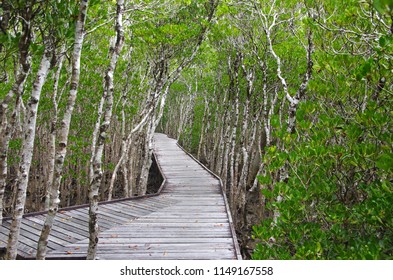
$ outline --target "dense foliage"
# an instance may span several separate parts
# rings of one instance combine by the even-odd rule
[[[374,38],[367,41],[346,38],[342,44],[327,46],[328,42],[321,42],[320,50],[315,53],[314,79],[309,88],[307,101],[301,105],[297,114],[297,124],[296,133],[289,135],[281,129],[277,129],[277,137],[285,144],[285,150],[279,150],[274,146],[267,149],[263,159],[268,170],[267,175],[259,178],[262,183],[268,185],[274,183],[274,187],[263,190],[264,195],[270,199],[267,208],[280,214],[276,221],[269,219],[264,220],[261,225],[254,227],[254,237],[260,240],[253,258],[307,259],[391,259],[393,251],[393,217],[389,207],[393,200],[392,176],[393,170],[391,106],[392,88],[391,83],[393,44],[392,31],[385,26],[374,25],[373,18],[359,17],[348,26],[349,19],[356,15],[362,14],[361,9],[366,9],[370,15],[378,16],[388,21],[392,14],[391,3],[383,7],[380,1],[375,1],[376,12],[366,3],[354,3],[346,7],[346,14],[332,13],[329,21],[338,23],[343,33],[338,34],[330,29],[316,30],[322,38],[337,38],[351,32],[357,32]],[[278,183],[273,177],[285,164],[289,169],[289,179]],[[273,199],[280,195],[283,199],[278,202]],[[341,52],[333,52],[333,48],[341,49]]]

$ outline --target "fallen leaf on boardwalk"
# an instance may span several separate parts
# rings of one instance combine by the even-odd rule
[[[59,211],[60,214],[63,214],[67,211]]]
[[[111,237],[113,238],[117,238],[119,236],[116,234],[112,234]]]
[[[163,255],[163,256],[167,256],[169,254],[165,251]]]
[[[74,250],[80,250],[80,247],[75,247]]]
[[[69,255],[74,253],[70,251],[66,251],[67,256],[68,255]]]

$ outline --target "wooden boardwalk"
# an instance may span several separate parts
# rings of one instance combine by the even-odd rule
[[[99,208],[99,219],[100,231],[97,258],[102,259],[136,259],[140,260],[149,259],[242,259],[234,231],[225,196],[222,191],[219,179],[179,147],[174,139],[169,138],[163,134],[155,134],[155,155],[164,179],[163,187],[157,196],[147,196],[142,198],[122,200],[101,204]],[[88,210],[86,206],[76,208],[62,209],[57,216],[49,241],[47,259],[84,259],[86,255],[88,242]],[[18,253],[22,258],[34,258],[36,253],[36,245],[45,217],[45,213],[34,213],[24,217],[22,224]],[[0,248],[6,246],[10,220],[5,220],[0,228]]]

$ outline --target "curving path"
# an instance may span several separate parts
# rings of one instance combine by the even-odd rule
[[[203,259],[241,259],[240,251],[232,224],[225,196],[222,191],[219,179],[179,147],[174,139],[169,138],[163,134],[155,134],[155,146],[154,150],[157,162],[165,179],[160,194],[156,196],[148,196],[136,199],[126,199],[100,205],[99,225],[101,229],[97,255],[99,259]],[[54,259],[85,258],[88,244],[88,207],[80,207],[61,210],[56,220],[49,243],[48,259]],[[37,213],[26,216],[23,220],[19,246],[19,255],[24,258],[34,258],[39,233],[45,217],[45,213]],[[0,248],[6,246],[7,237],[10,221],[6,220],[0,228]]]

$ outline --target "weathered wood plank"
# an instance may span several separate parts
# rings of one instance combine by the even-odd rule
[[[121,215],[118,215],[120,214],[113,211],[112,212],[102,208],[101,206],[98,211],[98,218],[100,223],[102,219],[103,220],[108,221],[111,226],[115,224],[120,224],[125,223],[131,220],[130,218],[121,217]]]
[[[78,209],[67,212],[72,219],[72,222],[78,223],[80,226],[89,228],[88,227],[89,219],[88,213],[88,209],[84,208],[86,209],[80,208],[82,209]],[[115,223],[111,221],[106,219],[105,216],[100,216],[100,213],[98,216],[98,222],[99,226],[105,229],[111,228]]]
[[[75,233],[82,236],[86,237],[88,233],[88,228],[86,227],[82,227],[78,224],[73,223],[70,221],[66,221],[58,217],[55,220],[53,227],[54,228],[58,231],[62,231]],[[39,219],[35,217],[29,217],[29,220],[33,221],[37,223],[44,223],[43,220]]]
[[[196,238],[194,239],[205,238],[213,239],[220,238],[231,238],[231,234],[230,231],[221,233],[222,232],[181,232],[174,231],[170,232],[160,232],[159,236],[155,233],[149,232],[142,232],[138,233],[128,232],[106,233],[105,235],[100,235],[100,243],[103,239],[109,239],[114,238],[125,239],[128,244],[128,238],[132,237],[133,238],[140,238],[144,239],[151,238],[170,239],[175,239],[177,240],[181,238]]]
[[[131,213],[127,213],[126,209],[122,208],[112,207],[100,206],[99,211],[109,213],[117,216],[123,219],[125,219],[125,221],[129,221],[139,217],[139,215],[132,215]]]
[[[65,240],[70,240],[70,238],[77,241],[82,239],[85,238],[85,235],[81,235],[71,230],[65,230],[60,228],[56,225],[52,227],[52,231],[53,233],[50,237],[51,239],[52,235],[55,236],[60,239]],[[22,223],[26,225],[41,231],[44,224],[44,221],[38,220],[41,222],[39,223],[33,220],[27,218],[22,220]]]
[[[164,207],[157,206],[153,204],[149,205],[148,203],[135,203],[137,204],[132,204],[129,209],[131,210],[135,209],[136,210],[142,210],[146,212],[144,213],[150,213],[161,209]],[[122,204],[125,204],[123,201]]]
[[[34,237],[33,236],[33,240],[31,237],[32,235],[30,233],[26,232],[23,230],[21,230],[20,233],[18,247],[21,246],[25,246],[28,250],[28,252],[25,252],[29,255],[34,254],[35,250],[36,252],[37,243]],[[3,227],[6,227],[8,230],[10,226],[10,221],[5,221],[7,222],[3,223]],[[51,246],[51,249],[53,249],[56,247]]]
[[[151,228],[130,228],[113,230],[104,232],[106,233],[99,236],[103,236],[107,237],[111,236],[116,235],[122,236],[126,235],[130,236],[130,235],[138,237],[141,236],[151,237],[158,236],[160,237],[177,235],[190,236],[195,236],[210,235],[214,236],[225,235],[225,237],[230,237],[231,233],[229,227],[224,228],[220,229],[208,229],[201,227],[202,228],[193,229],[165,228],[158,228],[158,229],[150,227]]]
[[[192,219],[194,220],[186,219],[174,219],[156,219],[153,217],[143,217],[141,218],[133,221],[130,225],[151,224],[155,226],[166,226],[164,225],[170,226],[174,224],[179,224],[179,227],[185,227],[183,226],[188,225],[191,227],[195,225],[202,224],[205,226],[214,226],[225,225],[228,221],[228,219],[218,219],[221,221],[209,221],[212,220],[216,220],[214,219]]]
[[[218,252],[210,253],[200,252],[202,253],[194,252],[189,253],[185,252],[177,253],[161,252],[157,253],[153,252],[149,253],[134,254],[130,254],[130,252],[122,253],[111,253],[113,254],[105,253],[101,253],[99,250],[98,255],[98,259],[103,260],[160,260],[201,260],[224,259],[230,260],[235,259],[233,252]],[[80,254],[69,252],[66,254],[61,254],[56,255],[54,254],[50,256],[50,259],[60,259],[58,260],[77,258],[83,258],[86,254]]]
[[[64,214],[58,214],[55,219],[55,221],[59,220],[60,222],[68,224],[75,226],[77,226],[80,228],[87,228],[88,226],[88,219],[84,218],[81,214],[75,213],[77,212],[72,211],[72,213]]]
[[[148,260],[152,259],[157,260],[202,260],[221,259],[234,259],[234,254],[231,252],[227,254],[221,254],[215,253],[217,254],[207,253],[206,254],[200,253],[189,253],[185,252],[177,254],[170,254],[167,252],[162,253],[134,254],[133,255],[127,254],[99,254],[99,259],[104,260],[128,260],[131,258],[141,260]]]
[[[233,250],[233,245],[230,243],[206,243],[202,244],[198,243],[178,243],[173,244],[153,243],[146,243],[142,244],[138,243],[131,243],[127,244],[121,243],[116,244],[116,248],[119,250],[126,250],[131,249],[134,251],[161,251],[166,250],[179,251],[183,251],[187,249],[194,251],[202,250],[206,250],[207,246],[211,250]],[[88,245],[88,240],[85,240],[76,244],[69,244],[62,249],[66,250],[77,251],[82,253],[87,251]],[[113,244],[100,244],[98,250],[102,251],[106,251],[113,250]]]
[[[226,223],[216,223],[206,222],[202,224],[203,223],[186,223],[188,222],[180,223],[169,223],[157,221],[156,223],[151,223],[151,221],[150,221],[144,220],[146,221],[134,221],[127,226],[131,226],[136,229],[140,227],[152,227],[153,231],[154,229],[165,228],[173,228],[177,229],[182,228],[201,228],[203,225],[203,228],[208,228],[206,229],[217,227],[224,227],[229,225]]]
[[[42,227],[38,227],[38,225],[37,224],[33,224],[33,222],[26,220],[28,219],[23,219],[21,225],[21,232],[28,232],[34,235],[34,240],[38,242],[38,239],[41,234]],[[49,242],[53,242],[55,244],[59,245],[63,245],[66,243],[73,243],[77,241],[79,241],[78,240],[70,236],[68,236],[64,234],[56,233],[58,234],[54,235],[53,234],[49,236]]]
[[[221,237],[213,239],[209,237],[203,238],[204,237],[196,238],[191,237],[187,238],[171,238],[165,237],[167,238],[153,237],[135,237],[130,236],[122,238],[118,237],[108,238],[101,238],[100,241],[101,244],[116,244],[121,243],[125,244],[134,243],[138,244],[155,243],[171,244],[182,243],[233,243],[233,239],[229,237]]]
[[[132,215],[138,216],[138,217],[147,215],[153,212],[151,211],[153,210],[149,210],[141,207],[137,207],[136,205],[129,206],[131,205],[125,204],[122,202],[120,202],[116,204],[120,204],[125,206],[129,208],[126,208],[126,212]]]

